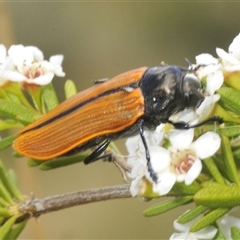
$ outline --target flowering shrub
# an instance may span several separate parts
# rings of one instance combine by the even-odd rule
[[[183,130],[174,129],[169,123],[162,123],[153,132],[146,129],[144,133],[151,159],[151,166],[157,177],[157,181],[153,180],[147,164],[145,148],[140,136],[134,136],[127,139],[125,144],[129,154],[125,160],[114,145],[109,145],[113,154],[113,159],[122,158],[117,163],[124,173],[126,179],[130,184],[129,190],[132,197],[156,198],[163,196],[171,196],[176,198],[151,207],[143,212],[144,216],[153,216],[190,202],[194,202],[195,206],[182,215],[174,222],[174,226],[178,233],[174,233],[169,239],[240,239],[239,219],[230,215],[230,211],[240,205],[240,191],[239,166],[240,152],[239,147],[240,125],[240,33],[232,42],[227,52],[220,48],[216,48],[217,58],[207,53],[196,56],[196,63],[189,66],[189,73],[200,79],[204,87],[204,100],[197,109],[187,109],[170,117],[170,121],[184,121],[193,126],[213,116],[221,116],[224,120],[224,124],[206,123],[200,127]],[[58,105],[57,97],[51,82],[54,76],[64,77],[65,75],[61,67],[63,55],[52,56],[48,61],[44,60],[43,54],[37,47],[17,45],[11,46],[8,50],[0,44],[0,130],[21,128],[37,119]],[[29,204],[18,190],[13,180],[12,172],[5,169],[0,164],[0,218],[2,226],[0,230],[0,238],[16,238],[26,224],[26,218],[34,214],[38,215],[44,212],[43,207],[40,212],[30,212]],[[86,153],[81,153],[77,155],[67,156],[44,162],[29,159],[29,166],[37,166],[41,169],[51,169],[82,161],[86,157]],[[70,97],[76,93],[74,82],[68,80],[65,86],[66,98]],[[12,145],[15,135],[4,138],[0,142],[0,150]],[[30,95],[31,101],[25,95]],[[15,221],[20,223],[14,226]],[[35,210],[40,210],[39,205]],[[196,69],[193,73],[192,69]]]

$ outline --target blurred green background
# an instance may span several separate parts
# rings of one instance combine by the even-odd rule
[[[64,54],[63,68],[66,73],[66,79],[54,78],[54,84],[61,100],[63,100],[63,84],[67,78],[73,79],[80,90],[91,86],[94,80],[102,78],[109,78],[128,70],[143,66],[152,66],[159,65],[161,61],[171,64],[186,66],[185,57],[194,63],[196,55],[206,52],[215,55],[215,48],[220,47],[226,50],[234,37],[240,32],[240,3],[220,2],[133,2],[67,2],[18,2],[10,1],[0,4],[0,41],[8,47],[12,44],[35,45],[43,51],[46,59],[55,54]],[[181,208],[159,216],[150,218],[143,218],[142,213],[145,208],[161,200],[154,200],[146,203],[139,199],[116,200],[80,206],[61,211],[43,215],[37,219],[31,219],[26,229],[21,235],[21,239],[167,239],[173,231],[172,222],[189,207]],[[9,149],[1,155],[6,165],[15,169],[17,173],[21,191],[28,196],[33,195],[40,198],[67,192],[123,183],[121,175],[113,164],[100,162],[87,166],[80,164],[56,170],[45,172],[27,166],[27,159],[19,159],[9,158],[13,150]],[[123,141],[118,141],[124,153]]]

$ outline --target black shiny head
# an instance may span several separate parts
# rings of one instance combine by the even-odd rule
[[[201,92],[202,86],[200,82],[197,78],[193,73],[188,73],[182,69],[176,66],[162,66],[158,67],[149,68],[144,75],[140,82],[140,87],[145,100],[145,113],[143,118],[145,124],[148,128],[153,129],[157,126],[162,122],[167,122],[170,116],[186,108],[191,108],[198,107],[205,98]]]

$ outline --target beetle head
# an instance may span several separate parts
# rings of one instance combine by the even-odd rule
[[[151,127],[155,127],[161,123],[167,121],[171,116],[171,115],[183,110],[186,108],[197,107],[200,105],[204,98],[200,91],[202,87],[200,81],[192,74],[185,74],[181,68],[174,66],[165,66],[159,67],[149,68],[142,79],[140,85],[144,97],[145,103],[145,114],[144,118],[146,123]]]
[[[184,76],[182,83],[182,89],[184,96],[186,107],[187,108],[196,107],[196,108],[200,106],[200,105],[204,99],[204,97],[202,93],[202,89],[203,87],[199,79],[192,73],[191,74],[189,73]]]

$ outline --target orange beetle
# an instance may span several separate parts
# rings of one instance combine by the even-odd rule
[[[112,139],[130,136],[139,133],[141,137],[146,150],[146,156],[150,173],[155,179],[151,166],[149,153],[144,136],[144,128],[154,129],[161,123],[169,122],[179,129],[186,129],[190,127],[187,123],[173,123],[168,119],[171,115],[180,111],[186,108],[198,107],[205,98],[200,91],[202,87],[197,78],[192,74],[188,74],[188,69],[175,66],[158,66],[153,68],[144,67],[129,71],[121,74],[111,79],[95,85],[79,93],[65,101],[41,118],[21,130],[18,137],[13,144],[13,148],[21,154],[36,159],[43,160],[47,160],[71,153],[84,150],[90,147],[97,146],[96,150],[85,160],[85,164],[94,161],[106,148]]]

